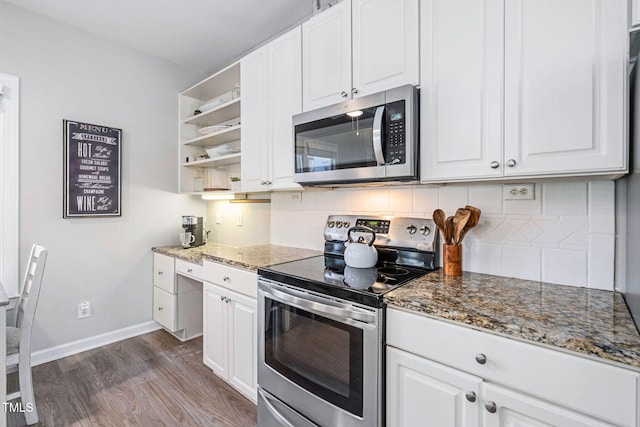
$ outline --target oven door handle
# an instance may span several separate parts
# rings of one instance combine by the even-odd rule
[[[383,147],[382,140],[382,122],[384,115],[385,106],[378,106],[374,115],[373,126],[372,138],[374,153],[377,162],[380,167],[386,164],[386,161],[384,157]]]
[[[363,311],[353,310],[351,306],[333,301],[326,301],[319,297],[303,292],[299,292],[289,289],[275,289],[273,285],[263,283],[262,291],[271,296],[276,300],[281,302],[293,304],[303,308],[308,309],[320,314],[325,313],[345,319],[350,319],[368,323],[376,323],[376,314]]]

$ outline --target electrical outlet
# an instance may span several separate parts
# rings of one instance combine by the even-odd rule
[[[243,224],[243,215],[241,211],[237,216],[237,226],[242,226]]]
[[[86,318],[91,316],[91,306],[89,301],[85,301],[78,304],[78,319],[81,319]]]
[[[222,222],[222,214],[220,212],[216,212],[215,217],[215,223],[217,224],[221,224]]]
[[[535,184],[503,184],[503,200],[535,200]]]

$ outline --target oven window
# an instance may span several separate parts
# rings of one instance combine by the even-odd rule
[[[377,107],[360,110],[363,114],[357,117],[352,117],[345,114],[301,125],[295,126],[295,172],[299,173],[376,166],[377,162],[373,148],[373,121],[375,113]]]
[[[361,417],[363,412],[363,330],[266,298],[265,303],[269,309],[265,310],[265,363],[293,382],[319,397],[351,413]]]

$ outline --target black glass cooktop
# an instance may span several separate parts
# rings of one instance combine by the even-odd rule
[[[400,266],[388,263],[379,263],[376,267],[364,269],[346,266],[342,258],[321,255],[316,257],[278,264],[258,269],[258,274],[264,278],[316,292],[325,294],[375,307],[382,307],[382,295],[391,290],[427,273],[428,271],[419,268]]]

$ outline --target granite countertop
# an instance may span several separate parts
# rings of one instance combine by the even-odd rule
[[[320,255],[322,252],[305,249],[274,245],[269,244],[244,247],[237,247],[213,243],[208,243],[199,247],[184,249],[180,246],[165,246],[152,248],[152,251],[196,263],[202,265],[204,259],[226,264],[232,266],[254,271],[261,267]]]
[[[389,307],[402,309],[509,337],[565,350],[603,361],[622,364],[640,370],[640,337],[621,294],[614,292],[465,272],[462,277],[446,277],[440,269],[386,294],[384,300]]]

